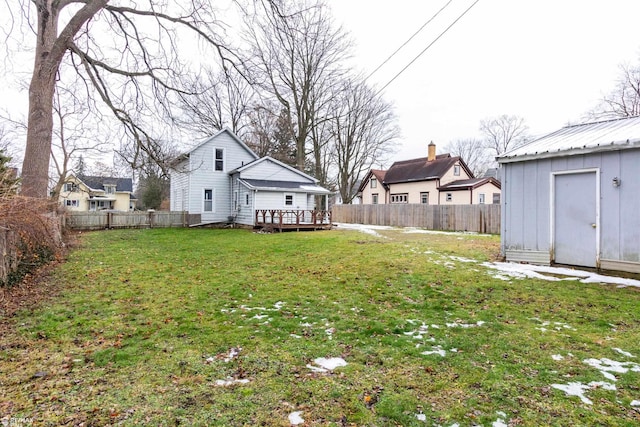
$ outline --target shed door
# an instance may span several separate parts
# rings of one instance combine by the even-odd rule
[[[597,188],[596,190],[597,180],[596,172],[555,175],[554,183],[554,217],[554,251],[556,263],[592,267],[596,267],[597,255]]]

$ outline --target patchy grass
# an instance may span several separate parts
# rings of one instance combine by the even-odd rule
[[[307,425],[486,425],[636,425],[640,420],[640,322],[638,314],[640,295],[635,289],[569,281],[553,282],[531,279],[500,280],[479,263],[494,260],[500,243],[496,236],[421,234],[380,231],[381,237],[340,230],[313,233],[255,234],[241,230],[164,230],[91,232],[50,278],[64,290],[38,309],[18,312],[0,344],[0,420],[30,420],[37,425],[285,425],[302,417]],[[322,370],[320,358],[347,362],[345,366]]]

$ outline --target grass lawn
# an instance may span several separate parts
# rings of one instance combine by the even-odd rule
[[[9,320],[0,342],[0,420],[18,425],[154,425],[282,426],[299,425],[437,426],[631,426],[640,424],[640,294],[637,288],[532,279],[503,279],[481,263],[494,260],[499,251],[499,237],[455,234],[412,234],[382,230],[379,236],[344,230],[303,233],[257,234],[242,230],[160,229],[83,233],[79,246],[49,277],[62,290],[35,310],[23,310]]]

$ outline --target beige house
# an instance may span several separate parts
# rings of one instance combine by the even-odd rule
[[[377,170],[371,170],[364,179],[359,189],[363,204],[431,204],[435,205],[476,204],[485,204],[500,203],[500,182],[493,177],[475,178],[461,157],[446,154],[436,155],[436,147],[433,142],[428,145],[428,157],[395,162],[387,171]]]
[[[135,209],[136,198],[133,195],[132,180],[128,178],[100,177],[92,176],[76,176],[71,174],[66,180],[59,194],[58,199],[61,205],[68,210],[73,211],[99,211],[104,210],[127,211],[131,211]]]

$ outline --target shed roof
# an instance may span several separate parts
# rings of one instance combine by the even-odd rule
[[[455,163],[459,161],[467,171],[470,176],[473,176],[464,163],[461,158],[457,156],[453,157],[449,154],[442,154],[437,156],[434,161],[428,161],[427,157],[408,160],[395,162],[386,173],[384,180],[384,184],[389,184],[406,182],[423,181],[441,178]]]
[[[640,148],[640,116],[624,118],[567,126],[520,147],[503,154],[497,158],[499,163],[506,163],[561,156],[569,155],[586,154],[593,152],[608,151],[615,151],[632,148]]]

